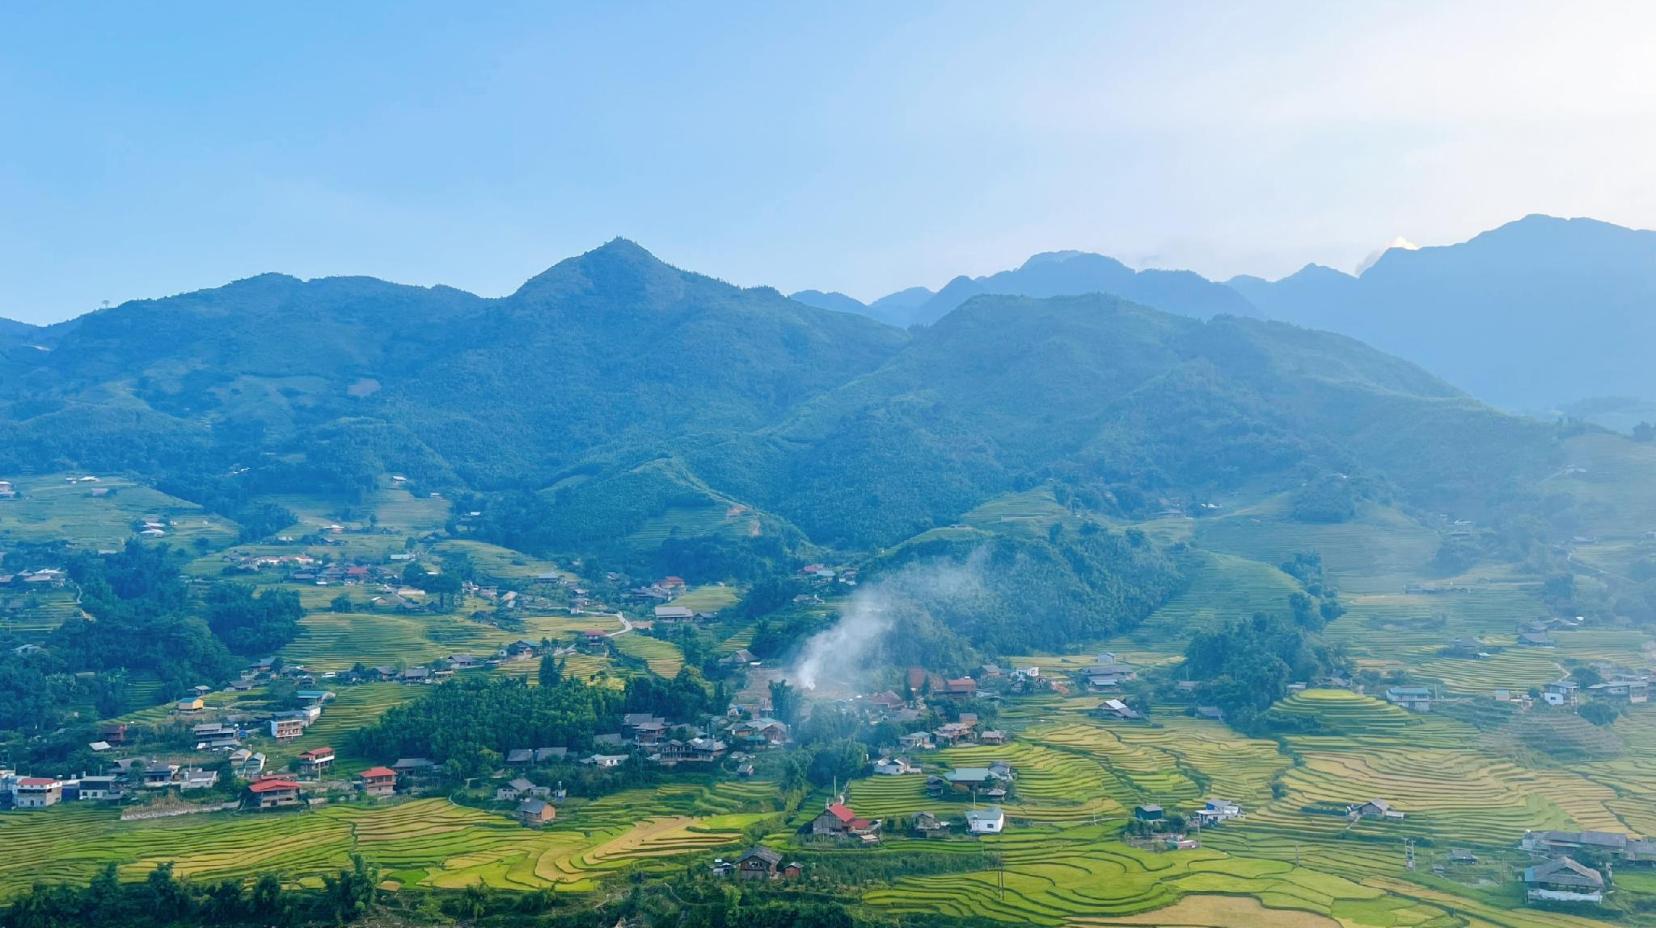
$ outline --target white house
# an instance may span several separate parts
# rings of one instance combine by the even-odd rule
[[[873,767],[874,774],[884,776],[897,776],[917,771],[905,758],[897,758],[883,757],[874,762]]]
[[[970,833],[979,835],[986,834],[998,834],[1003,831],[1005,822],[1004,811],[998,806],[990,806],[985,808],[969,810],[966,814],[966,820]]]

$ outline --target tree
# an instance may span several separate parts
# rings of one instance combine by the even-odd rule
[[[348,594],[342,593],[330,600],[330,610],[336,613],[346,613],[352,611],[352,602]]]
[[[538,671],[538,682],[541,687],[556,687],[562,680],[562,670],[554,654],[549,652],[541,658]]]
[[[769,690],[773,717],[787,724],[792,725],[798,710],[798,694],[788,681],[781,679],[770,681]]]
[[[1601,701],[1594,701],[1581,706],[1578,711],[1579,716],[1596,726],[1608,726],[1615,722],[1621,711],[1613,704]]]
[[[1572,679],[1582,688],[1586,689],[1603,682],[1603,676],[1592,666],[1584,665],[1574,669],[1571,674]]]

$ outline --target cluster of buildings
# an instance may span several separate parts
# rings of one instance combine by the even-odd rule
[[[211,789],[219,784],[219,773],[214,770],[153,760],[127,759],[114,764],[115,772],[45,777],[18,775],[15,771],[0,769],[0,806],[16,809],[43,809],[65,802],[89,801],[100,802],[117,802],[133,797],[169,790],[187,792]]]
[[[1531,854],[1535,863],[1522,872],[1527,899],[1532,902],[1540,901],[1556,903],[1597,903],[1602,901],[1609,876],[1617,864],[1645,864],[1656,862],[1656,841],[1610,832],[1527,831],[1520,842],[1520,847]]]
[[[60,589],[68,583],[68,576],[66,571],[60,568],[46,567],[45,568],[27,569],[13,573],[0,573],[0,586],[15,586],[27,589]]]

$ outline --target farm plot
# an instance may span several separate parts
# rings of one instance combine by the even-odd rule
[[[1232,554],[1198,552],[1199,559],[1186,588],[1149,616],[1143,624],[1126,636],[1126,640],[1166,648],[1169,642],[1181,641],[1196,632],[1217,626],[1228,620],[1261,612],[1281,612],[1285,610],[1288,596],[1301,589],[1295,580],[1273,566]]]
[[[1165,909],[1186,894],[1250,896],[1273,908],[1324,915],[1365,908],[1382,917],[1352,924],[1403,925],[1423,923],[1394,916],[1410,908],[1409,902],[1387,900],[1380,891],[1343,879],[1273,861],[1238,859],[1208,849],[1161,855],[1097,840],[1101,837],[1090,829],[1078,828],[1056,837],[1034,833],[1010,834],[978,843],[981,850],[1001,857],[1003,869],[900,879],[891,887],[865,893],[863,902],[895,913],[937,913],[954,918],[984,918],[1015,924],[1050,925],[1104,923],[1100,920]]]
[[[986,766],[998,760],[1012,764],[1016,773],[1015,793],[1017,801],[1006,805],[1007,814],[1015,818],[1044,823],[1076,823],[1123,815],[1123,806],[1110,796],[1122,792],[1114,776],[1096,760],[1074,753],[1019,741],[1003,746],[972,746],[947,749],[939,754],[951,767]]]
[[[264,814],[215,813],[122,823],[117,809],[80,805],[0,816],[0,839],[9,851],[0,862],[0,897],[17,893],[38,879],[84,883],[105,864],[114,863],[123,879],[138,879],[161,864],[171,862],[178,874],[207,880],[275,871],[291,879],[319,876],[347,865],[353,851],[385,869],[392,881],[458,887],[481,881],[499,887],[589,889],[595,878],[631,865],[738,843],[746,827],[765,818],[765,812],[729,812],[700,816],[673,813],[675,808],[690,808],[712,795],[714,805],[736,809],[755,797],[692,787],[664,799],[647,791],[633,791],[584,804],[572,803],[569,812],[544,832],[525,829],[505,817],[435,799],[385,804],[338,804],[307,812]]]
[[[509,632],[452,615],[313,612],[302,618],[300,634],[280,652],[285,659],[319,670],[344,670],[359,662],[370,665],[414,665],[457,652],[489,650],[518,636]]]
[[[1091,721],[1034,729],[1024,735],[1032,741],[1088,752],[1112,768],[1119,778],[1136,789],[1131,799],[1173,805],[1208,795],[1221,796],[1250,806],[1269,801],[1272,780],[1291,764],[1273,742],[1246,738],[1223,726],[1173,716],[1156,727],[1134,726],[1109,726]]]
[[[352,775],[360,769],[389,759],[362,758],[351,755],[344,749],[348,733],[373,724],[386,710],[419,697],[421,688],[393,683],[371,683],[338,688],[334,699],[326,703],[322,717],[307,728],[302,736],[292,741],[274,745],[266,749],[271,769],[280,769],[304,751],[320,746],[332,746],[338,751],[337,774]]]
[[[1438,535],[1395,510],[1365,503],[1356,519],[1344,523],[1314,524],[1291,521],[1287,515],[1285,500],[1280,498],[1235,513],[1196,521],[1195,541],[1204,549],[1241,555],[1272,565],[1282,563],[1297,552],[1315,551],[1320,554],[1338,588],[1349,593],[1397,592],[1423,574],[1438,546]]]
[[[651,672],[661,677],[672,678],[684,667],[683,652],[673,643],[641,634],[633,633],[612,638],[614,647],[620,654],[643,661]]]
[[[200,506],[120,477],[101,477],[95,482],[69,482],[66,475],[12,479],[20,497],[0,501],[0,543],[45,543],[61,541],[89,549],[118,548],[135,535],[134,524],[151,518],[162,523],[166,534],[161,540],[176,546],[199,543],[216,549],[234,543],[240,528],[226,519],[206,512]]]
[[[673,604],[688,608],[697,613],[716,613],[735,604],[740,600],[741,594],[738,588],[721,583],[695,587],[686,592],[673,601]]]

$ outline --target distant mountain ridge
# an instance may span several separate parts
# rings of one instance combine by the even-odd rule
[[[1216,283],[1190,271],[1134,270],[1106,256],[1072,251],[1038,254],[1016,269],[982,277],[958,277],[923,301],[906,300],[898,309],[877,310],[883,300],[864,307],[842,294],[831,308],[861,312],[897,325],[931,325],[975,295],[1051,296],[1108,293],[1171,312],[1204,318],[1226,314],[1269,318],[1349,335],[1419,364],[1483,400],[1510,409],[1544,413],[1603,396],[1656,400],[1656,372],[1641,347],[1656,338],[1656,234],[1592,220],[1531,215],[1453,245],[1388,249],[1359,276],[1314,264],[1276,281],[1245,275]]]

